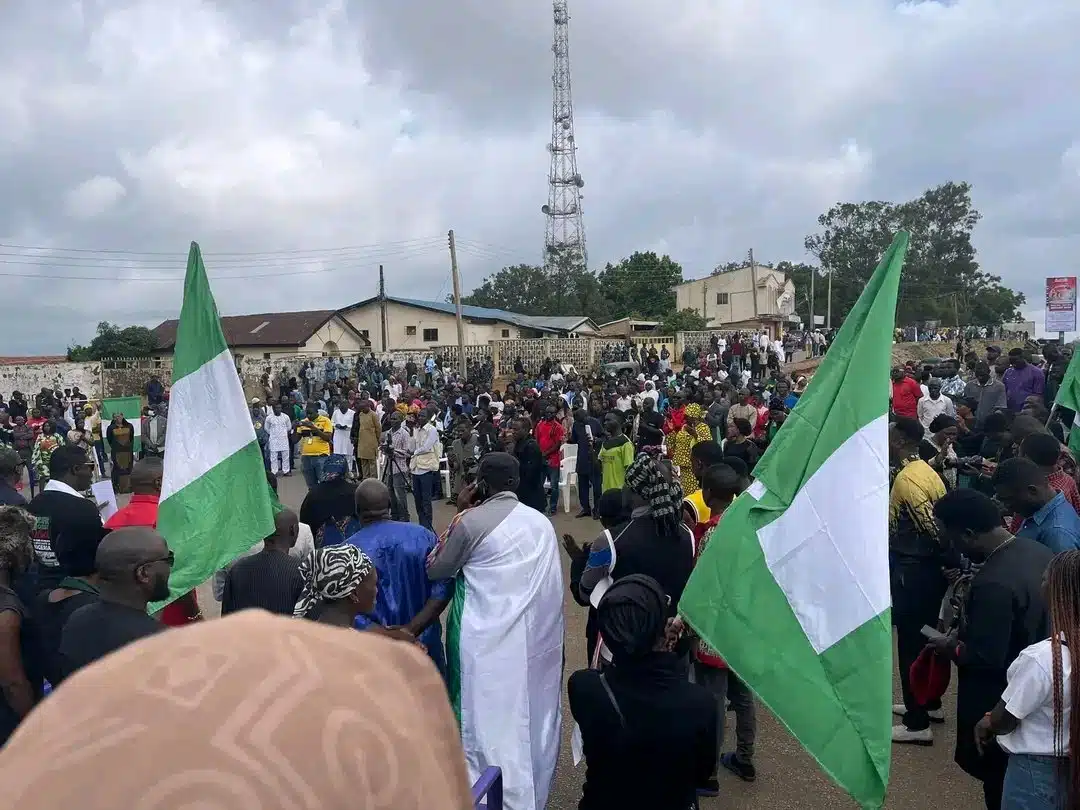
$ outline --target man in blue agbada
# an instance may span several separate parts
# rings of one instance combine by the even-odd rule
[[[439,540],[433,532],[419,525],[390,520],[391,501],[389,489],[378,479],[366,479],[358,485],[355,495],[356,514],[360,528],[345,541],[359,548],[373,561],[378,575],[377,595],[375,612],[369,617],[357,617],[357,629],[364,629],[374,622],[390,629],[393,634],[407,634],[423,643],[440,672],[445,678],[446,666],[439,617],[452,599],[454,588],[453,579],[429,581],[426,570],[427,557]]]

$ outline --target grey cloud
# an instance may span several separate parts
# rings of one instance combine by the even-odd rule
[[[0,9],[0,243],[170,252],[170,262],[132,256],[128,266],[61,252],[39,259],[0,255],[0,317],[8,327],[1,353],[51,353],[89,339],[98,320],[149,323],[177,314],[185,248],[193,237],[203,245],[220,308],[227,313],[341,305],[373,294],[377,264],[384,263],[391,292],[435,298],[449,290],[444,233],[453,226],[462,240],[461,265],[466,289],[505,263],[537,261],[541,253],[551,85],[551,10],[545,2],[310,0],[37,3],[23,0]],[[753,247],[762,259],[803,258],[802,240],[821,212],[839,199],[903,199],[944,180],[969,179],[985,217],[976,235],[982,264],[1040,302],[1044,267],[1064,273],[1079,246],[1080,178],[1066,151],[1080,140],[1080,110],[1067,99],[1080,61],[1069,40],[1080,21],[1080,7],[1070,0],[896,4],[890,0],[780,0],[767,4],[626,0],[615,15],[602,0],[571,0],[571,51],[590,258],[597,267],[639,248],[662,247],[696,275]],[[114,178],[126,191],[100,212],[69,207],[73,190],[96,177]],[[307,250],[343,245],[382,245],[305,262],[268,251]],[[116,276],[120,281],[34,279],[41,275]],[[214,260],[223,252],[260,253],[256,256]]]

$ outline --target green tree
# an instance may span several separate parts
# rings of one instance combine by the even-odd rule
[[[925,191],[919,198],[898,204],[880,201],[838,204],[817,219],[821,230],[806,237],[805,248],[820,260],[822,274],[818,286],[827,286],[828,273],[832,275],[832,303],[834,326],[848,312],[869,279],[879,259],[897,230],[909,230],[911,238],[901,282],[896,322],[904,325],[932,319],[948,325],[994,325],[1018,319],[1024,296],[1001,285],[1001,278],[981,271],[970,236],[982,215],[972,205],[970,184],[948,182]],[[825,313],[819,302],[814,313]]]
[[[143,357],[148,356],[157,349],[158,341],[151,329],[141,326],[122,327],[106,322],[99,322],[95,337],[88,346],[76,345],[69,347],[67,351],[68,360],[77,361],[94,361],[112,357]]]
[[[463,304],[504,310],[529,315],[552,314],[546,311],[551,304],[553,290],[551,280],[542,267],[520,264],[503,268],[485,279],[480,286],[461,299]]]
[[[663,317],[660,328],[660,335],[671,336],[681,331],[697,331],[704,330],[707,326],[707,321],[696,309],[688,308],[672,312]]]
[[[656,319],[664,317],[675,310],[675,293],[671,288],[684,280],[681,266],[667,255],[661,256],[651,252],[636,252],[616,264],[609,263],[598,275],[600,289],[609,306],[611,318],[634,316]]]

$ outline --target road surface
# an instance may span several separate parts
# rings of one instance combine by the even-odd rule
[[[701,801],[702,810],[839,810],[857,806],[835,787],[780,723],[767,710],[759,709],[756,751],[757,781],[747,785],[721,769],[721,796]],[[980,785],[953,764],[955,693],[949,692],[945,707],[949,722],[934,729],[937,735],[935,745],[927,748],[895,746],[889,794],[885,807],[889,810],[921,810],[928,806],[946,806],[954,810],[979,810],[984,807]],[[564,740],[548,810],[576,810],[584,774],[584,763],[575,770],[570,755],[570,715],[563,691]],[[567,677],[574,669],[585,667],[585,610],[576,604],[568,594],[565,601]],[[569,514],[561,513],[553,519],[557,533],[570,532],[580,541],[590,540],[598,531],[599,524],[589,519],[575,519],[576,508]],[[279,494],[285,504],[297,510],[307,489],[301,476],[297,473],[280,481]],[[218,606],[207,583],[198,592],[206,616],[217,616]],[[436,529],[445,528],[454,513],[451,506],[435,504]],[[734,717],[729,715],[727,727],[733,735]],[[724,749],[732,751],[733,743],[730,738]],[[564,574],[569,561],[564,557]],[[898,682],[893,691],[899,696]]]

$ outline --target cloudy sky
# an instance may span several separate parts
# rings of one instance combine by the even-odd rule
[[[52,353],[90,338],[98,320],[152,325],[179,312],[185,246],[194,238],[203,246],[220,308],[227,314],[341,306],[374,294],[380,262],[391,294],[440,299],[450,290],[445,230],[456,229],[466,290],[504,263],[535,262],[541,255],[550,123],[552,9],[542,0],[8,0],[0,6],[0,322],[4,324],[0,355]],[[976,234],[981,263],[1025,293],[1040,318],[1043,278],[1080,272],[1080,48],[1080,4],[1074,0],[963,0],[898,3],[886,0],[571,0],[571,50],[579,159],[591,262],[598,265],[642,248],[668,252],[694,277],[753,248],[762,260],[805,259],[802,243],[818,215],[837,200],[908,198],[941,181],[969,180],[984,218]]]

